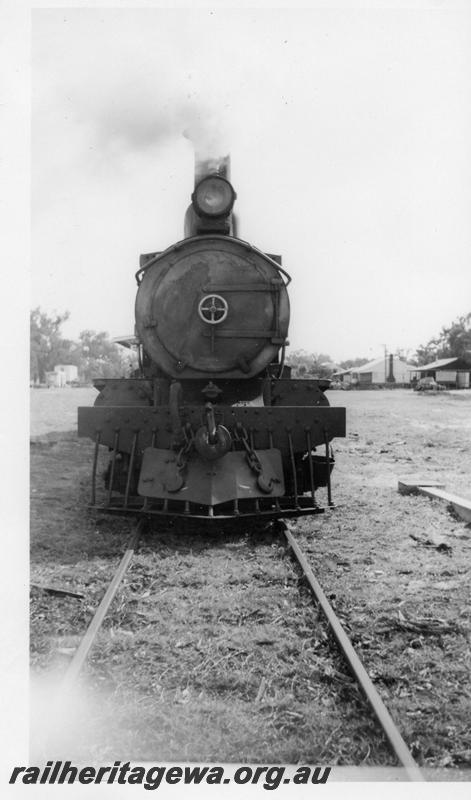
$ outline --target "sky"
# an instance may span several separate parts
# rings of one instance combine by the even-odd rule
[[[404,9],[86,9],[34,9],[32,18],[31,255],[31,306],[71,313],[63,333],[75,339],[83,329],[106,330],[114,337],[133,333],[138,254],[166,248],[183,237],[183,218],[194,183],[194,144],[217,156],[230,151],[240,237],[268,252],[282,254],[284,268],[292,275],[290,348],[328,354],[336,361],[397,351],[412,352],[457,317],[471,311],[471,5],[460,9],[436,5]]]

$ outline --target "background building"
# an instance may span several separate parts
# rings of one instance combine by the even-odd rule
[[[78,380],[78,367],[70,364],[64,365],[56,365],[54,368],[54,372],[63,376],[63,381],[60,385],[70,384]]]
[[[471,367],[462,358],[443,358],[418,367],[413,367],[411,373],[411,380],[413,383],[418,380],[425,377],[433,377],[438,383],[450,388],[470,388],[470,379]]]
[[[367,388],[373,386],[409,386],[411,379],[411,370],[415,369],[413,365],[408,364],[407,362],[395,355],[390,354],[371,361],[360,367],[354,367],[334,373],[332,378],[339,381],[346,386],[351,387]]]
[[[55,388],[61,388],[69,386],[73,383],[78,381],[78,368],[74,365],[56,365],[53,371],[47,371],[45,374],[45,381],[48,388],[54,387]]]

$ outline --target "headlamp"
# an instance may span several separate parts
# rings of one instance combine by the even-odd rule
[[[202,179],[196,187],[192,196],[192,201],[196,212],[199,216],[208,217],[216,217],[227,216],[230,212],[236,198],[236,194],[231,184],[226,179],[219,176],[209,176]]]

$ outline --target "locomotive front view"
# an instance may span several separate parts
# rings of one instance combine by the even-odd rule
[[[184,238],[166,250],[142,255],[136,277],[138,285],[135,307],[136,332],[133,341],[139,351],[139,369],[131,378],[95,380],[99,394],[93,407],[79,407],[78,434],[96,442],[92,471],[92,506],[109,512],[218,520],[248,517],[278,518],[322,512],[315,493],[319,487],[326,487],[328,505],[332,504],[330,475],[333,464],[330,440],[345,435],[345,408],[331,408],[325,395],[328,380],[292,380],[284,359],[290,314],[287,287],[290,281],[279,256],[266,254],[238,237],[233,209],[236,195],[229,179],[229,159],[197,161],[194,191],[185,218]],[[103,485],[98,480],[99,452],[104,445],[110,452]]]

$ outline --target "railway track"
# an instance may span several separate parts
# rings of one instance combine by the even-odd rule
[[[312,570],[290,527],[284,521],[275,523],[275,531],[282,536],[293,555],[305,581],[309,587],[317,607],[321,610],[329,629],[348,668],[366,700],[390,747],[399,765],[403,767],[408,781],[424,781],[423,776],[398,729],[361,662],[354,648]],[[66,697],[71,690],[80,673],[95,642],[104,620],[136,552],[147,524],[146,519],[141,519],[133,526],[124,554],[110,583],[90,622],[88,627],[65,673],[59,689],[59,697]],[[265,679],[262,679],[257,695],[256,702],[260,701],[265,689]]]

